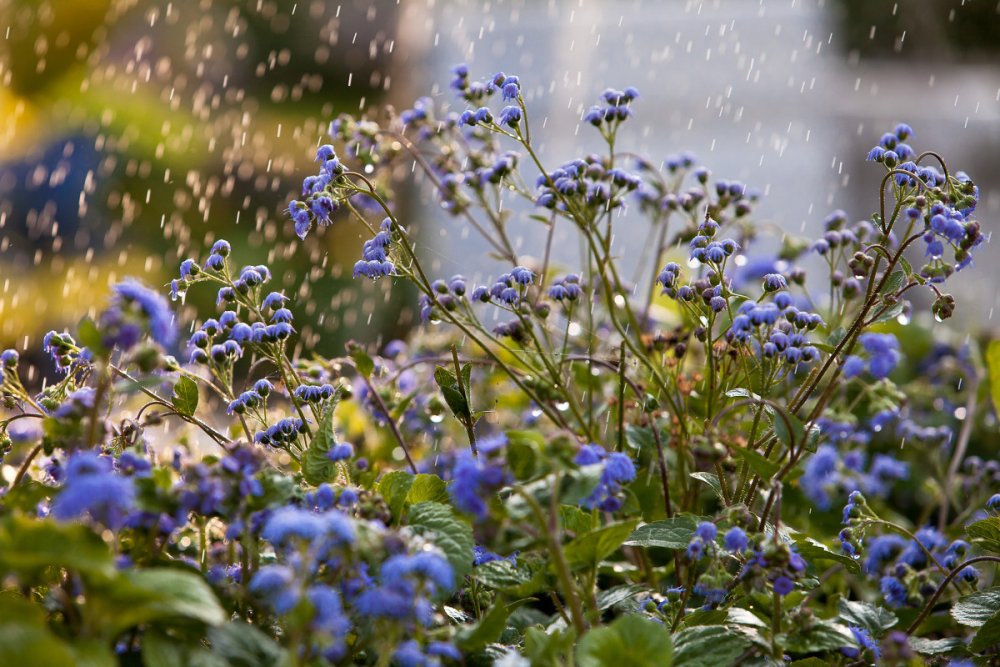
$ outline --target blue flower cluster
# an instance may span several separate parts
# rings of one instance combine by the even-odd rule
[[[821,510],[829,510],[835,499],[859,490],[870,497],[886,497],[894,482],[909,478],[909,465],[888,454],[876,454],[868,465],[868,455],[862,447],[842,453],[834,444],[822,444],[806,463],[799,484],[800,489]]]
[[[633,87],[628,87],[621,91],[609,88],[604,91],[601,96],[603,104],[591,107],[583,116],[584,121],[596,127],[616,125],[632,116],[631,103],[640,96],[637,89]]]
[[[132,479],[115,471],[112,460],[89,451],[81,451],[70,456],[64,469],[65,483],[52,504],[52,515],[59,520],[68,520],[87,515],[93,520],[113,530],[120,528],[134,507],[136,492]]]
[[[885,379],[897,366],[901,357],[899,350],[899,342],[893,334],[881,334],[869,332],[861,335],[858,340],[867,355],[867,360],[857,355],[850,355],[843,361],[842,372],[845,378],[857,377],[866,371],[876,380]]]
[[[56,370],[68,374],[89,368],[93,358],[91,351],[84,347],[80,348],[72,335],[67,332],[57,332],[53,330],[44,335],[42,343],[43,350],[48,353],[55,363]]]
[[[336,155],[333,146],[326,144],[317,149],[316,159],[320,164],[319,173],[304,179],[301,193],[304,199],[291,201],[287,210],[294,224],[294,231],[299,238],[304,240],[315,225],[326,226],[332,224],[332,215],[340,207],[340,203],[345,196],[342,187],[344,183],[343,177],[347,170]]]
[[[783,542],[769,539],[760,545],[755,546],[740,575],[741,579],[753,581],[765,581],[769,582],[774,592],[783,597],[792,592],[796,582],[804,576],[807,566],[806,562],[794,547]]]
[[[395,265],[388,259],[388,249],[392,241],[392,220],[386,217],[381,223],[380,230],[373,238],[364,242],[362,250],[362,258],[355,263],[353,271],[354,278],[361,276],[366,277],[372,280],[391,275],[395,269]]]
[[[535,183],[538,193],[535,202],[538,206],[565,211],[577,206],[604,211],[624,205],[623,195],[637,189],[642,183],[641,177],[617,167],[612,167],[607,164],[607,158],[599,155],[588,155],[587,157],[570,161],[549,173],[540,175]]]
[[[109,305],[99,316],[98,321],[102,336],[102,343],[107,349],[116,348],[127,352],[138,343],[144,333],[148,332],[153,340],[160,345],[170,346],[175,340],[174,316],[163,296],[134,280],[128,280],[112,286],[112,297]]]
[[[580,296],[582,292],[580,285],[580,277],[576,274],[569,274],[554,280],[548,290],[548,294],[549,298],[555,301],[562,302],[567,301],[571,303],[576,301]]]
[[[501,437],[482,440],[479,444],[479,456],[475,458],[469,450],[462,450],[455,458],[448,491],[454,505],[459,510],[474,517],[478,521],[484,521],[488,516],[488,505],[490,498],[495,496],[497,491],[512,479],[504,467],[503,461],[492,456],[508,443],[505,435]]]
[[[634,481],[636,474],[635,464],[627,455],[619,452],[609,452],[598,444],[583,445],[574,459],[576,464],[581,466],[602,465],[599,483],[589,496],[581,500],[579,504],[586,509],[599,509],[606,512],[615,512],[621,509],[624,503],[624,485]]]

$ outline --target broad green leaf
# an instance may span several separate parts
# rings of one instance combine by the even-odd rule
[[[686,549],[692,538],[696,527],[701,518],[691,515],[679,515],[672,518],[643,525],[637,528],[624,543],[626,546],[657,547],[671,549]]]
[[[748,610],[736,607],[731,607],[727,613],[726,623],[737,625],[742,625],[760,628],[767,628],[768,626],[764,621]]]
[[[743,635],[725,626],[719,625],[709,625],[685,628],[674,635],[674,651],[673,664],[677,667],[718,667],[724,665],[733,665],[750,645],[750,640]]]
[[[771,418],[772,426],[776,436],[781,443],[787,447],[792,447],[794,437],[794,446],[798,447],[802,445],[805,434],[805,426],[795,415],[787,412],[783,412],[784,418],[779,414],[771,406],[767,406],[766,409]]]
[[[188,416],[193,416],[199,404],[199,390],[196,382],[186,375],[182,375],[174,386],[173,391],[172,403],[179,413]]]
[[[273,667],[291,664],[290,657],[285,649],[279,646],[275,641],[256,626],[240,621],[234,621],[211,629],[208,634],[213,654],[223,659],[232,667]]]
[[[988,648],[1000,643],[1000,612],[997,612],[986,621],[980,628],[974,637],[970,645],[971,650],[975,652],[981,652]]]
[[[577,470],[572,471],[567,475],[566,480],[563,484],[560,502],[567,505],[576,505],[590,496],[600,483],[604,468],[603,464],[586,465]],[[544,486],[545,490],[551,489],[551,484]],[[543,498],[536,496],[541,503]]]
[[[119,580],[92,593],[88,602],[97,615],[103,616],[105,621],[100,630],[113,637],[131,627],[138,625],[165,625],[198,623],[206,625],[220,625],[228,619],[228,615],[218,602],[213,591],[201,576],[193,572],[174,568],[163,567],[123,572]]]
[[[905,310],[905,300],[901,298],[896,303],[880,313],[878,317],[873,321],[876,323],[889,321],[898,317]]]
[[[777,462],[771,461],[761,454],[755,451],[741,447],[734,447],[731,451],[740,459],[746,463],[752,471],[758,475],[763,479],[767,480],[771,479],[780,468]],[[781,423],[780,418],[775,418],[775,423]]]
[[[1000,415],[1000,339],[991,340],[987,348],[985,356],[988,372],[990,388],[990,393],[995,411]]]
[[[456,516],[451,508],[447,505],[435,502],[422,502],[410,506],[408,524],[416,531],[433,533],[432,540],[444,553],[452,567],[456,576],[455,586],[461,585],[462,580],[472,569],[474,543],[471,527]]]
[[[336,443],[334,429],[333,420],[335,401],[331,401],[323,409],[317,429],[313,433],[312,439],[302,458],[302,470],[305,481],[315,486],[334,480],[337,472],[337,466],[335,462],[329,459],[328,454]]]
[[[840,618],[847,624],[863,627],[872,637],[880,637],[884,632],[898,623],[898,618],[891,612],[885,609],[866,602],[852,601],[841,599],[838,605]]]
[[[1000,517],[990,517],[985,519],[978,521],[966,527],[966,531],[971,540],[986,550],[995,553],[1000,553]]]
[[[608,525],[596,530],[578,536],[563,547],[567,563],[571,570],[576,570],[597,565],[600,561],[614,553],[630,535],[638,522],[637,518]]]
[[[567,656],[573,648],[575,634],[572,629],[559,630],[549,633],[538,627],[530,627],[525,632],[524,652],[532,667],[562,667],[568,664]]]
[[[577,658],[579,667],[621,667],[625,665],[632,667],[669,667],[672,663],[672,643],[669,631],[663,624],[630,613],[619,618],[610,625],[592,630],[578,643]]]
[[[909,637],[909,646],[916,652],[927,655],[934,655],[950,653],[954,651],[965,649],[967,644],[959,637],[954,637],[942,639],[929,639],[921,637]]]
[[[30,579],[50,567],[64,568],[72,572],[94,578],[108,579],[117,574],[111,552],[101,538],[84,525],[77,523],[59,523],[52,519],[35,519],[24,516],[11,515],[0,521],[0,571],[13,572]]]
[[[808,563],[817,560],[835,561],[843,565],[851,572],[855,574],[860,573],[860,565],[857,561],[844,554],[833,551],[820,542],[812,538],[807,537],[800,539],[796,539],[795,545],[797,550]]]
[[[1000,609],[1000,587],[993,587],[972,593],[959,599],[952,607],[950,611],[953,618],[962,625],[977,627],[983,625],[993,617]]]
[[[640,452],[657,452],[656,441],[653,431],[650,427],[640,427],[629,424],[626,428],[626,443],[632,448]],[[669,436],[667,432],[660,428],[660,441],[663,446],[665,458],[669,464],[673,456],[673,451],[665,445],[669,440]]]
[[[12,610],[5,603],[0,603],[0,617],[3,621],[0,625],[0,665],[22,666],[41,665],[48,667],[76,667],[76,659],[70,647],[49,630],[43,620],[37,621],[24,616],[8,613]],[[33,606],[25,604],[25,607]]]
[[[796,653],[807,653],[836,650],[845,646],[855,646],[857,643],[847,626],[827,620],[817,619],[804,630],[799,626],[789,627],[789,634],[785,646],[788,651]]]
[[[119,667],[119,661],[109,645],[105,642],[94,639],[79,639],[67,645],[73,654],[76,667]]]
[[[598,608],[603,611],[649,590],[648,586],[636,584],[619,585],[609,589],[599,591],[596,596]]]
[[[579,535],[590,531],[595,528],[595,520],[591,512],[584,510],[577,506],[569,505],[559,505],[559,512],[560,526],[563,531]]]
[[[493,561],[473,568],[471,574],[477,579],[479,583],[490,588],[499,589],[508,589],[526,583],[531,580],[533,574],[526,568],[521,568],[505,559]]]
[[[434,474],[421,474],[413,475],[404,471],[392,471],[383,476],[377,486],[377,490],[383,497],[390,508],[394,517],[402,517],[408,507],[416,503],[425,502],[447,503],[449,498],[445,482]]]

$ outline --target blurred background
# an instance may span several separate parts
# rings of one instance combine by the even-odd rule
[[[268,262],[287,293],[296,295],[302,341],[336,355],[348,337],[370,340],[401,334],[409,324],[408,295],[354,283],[349,271],[359,253],[363,229],[348,220],[299,243],[282,211],[314,169],[313,156],[335,114],[392,104],[401,110],[425,93],[451,105],[448,68],[466,61],[476,79],[500,70],[520,74],[536,127],[544,127],[541,154],[552,165],[598,147],[595,135],[580,131],[579,117],[603,88],[635,85],[642,94],[623,146],[656,158],[691,149],[720,178],[740,180],[765,192],[757,216],[795,234],[816,235],[827,212],[840,207],[859,220],[877,208],[878,169],[862,160],[870,146],[899,120],[915,128],[914,148],[944,152],[952,170],[966,170],[981,187],[980,219],[989,234],[1000,215],[1000,4],[995,0],[756,0],[401,0],[0,0],[0,346],[34,349],[47,329],[73,326],[88,308],[99,308],[108,284],[132,274],[155,286],[168,284],[183,257],[198,257],[218,237],[232,241],[240,263]],[[405,217],[417,228],[434,273],[476,276],[467,259],[485,248],[416,189],[401,201]],[[973,268],[950,281],[959,298],[955,327],[993,327],[993,309],[1000,304],[1000,246],[982,248]],[[522,220],[515,235],[527,254],[540,245],[543,231]],[[643,230],[622,229],[616,242],[621,256],[644,244]],[[193,290],[188,302],[209,304],[214,295]]]

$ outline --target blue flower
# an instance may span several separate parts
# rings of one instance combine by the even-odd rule
[[[349,443],[338,443],[331,448],[327,455],[330,460],[335,462],[345,460],[354,456],[354,447]]]
[[[111,461],[92,452],[79,452],[70,456],[65,470],[66,483],[53,502],[52,515],[58,519],[64,520],[86,515],[114,530],[119,528],[134,505],[136,492],[132,479],[115,473],[112,469]]]
[[[897,578],[890,576],[884,576],[880,581],[880,588],[884,598],[889,605],[894,608],[898,608],[906,604],[908,599],[908,593],[904,584]]]
[[[251,592],[264,598],[277,614],[285,614],[292,610],[296,605],[301,597],[301,593],[297,586],[295,574],[291,568],[285,565],[272,564],[263,566],[254,576],[250,583],[249,588]]]
[[[473,515],[477,520],[485,520],[488,515],[488,501],[507,480],[507,474],[502,466],[472,457],[471,452],[463,451],[456,459],[452,474],[452,480],[448,487],[449,494],[455,507],[465,513]]]
[[[734,553],[741,553],[747,549],[748,543],[748,539],[746,534],[740,527],[733,527],[724,535],[724,544],[727,550]]]

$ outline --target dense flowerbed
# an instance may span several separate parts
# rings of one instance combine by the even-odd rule
[[[868,221],[831,213],[818,240],[778,237],[754,219],[758,195],[749,184],[717,178],[691,154],[654,161],[626,151],[628,121],[641,105],[636,89],[608,90],[580,120],[605,147],[552,168],[540,161],[519,77],[500,74],[481,82],[457,66],[451,84],[461,110],[448,112],[426,97],[396,118],[339,117],[288,215],[302,242],[331,223],[368,230],[354,276],[415,288],[422,324],[408,341],[349,345],[342,358],[320,358],[298,338],[295,295],[272,291],[268,266],[244,264],[225,240],[181,264],[168,293],[175,302],[198,289],[216,293],[218,310],[179,322],[163,290],[123,281],[98,316],[43,340],[59,377],[38,390],[26,391],[18,351],[2,352],[0,439],[7,469],[0,516],[0,664],[11,665],[680,665],[994,665],[1000,633],[1000,588],[993,587],[1000,543],[996,414],[986,369],[1000,370],[1000,349],[935,325],[954,312],[946,282],[964,278],[985,235],[975,217],[978,188],[937,154],[910,148],[912,129],[900,123],[867,156],[882,193]],[[393,187],[416,181],[429,188],[447,213],[484,239],[506,270],[493,278],[432,275],[422,262],[411,227],[395,213]],[[614,231],[624,224],[649,234],[642,257],[619,258]],[[549,242],[526,256],[513,241],[518,224],[542,229]],[[578,264],[563,267],[551,258],[557,230],[580,246]],[[469,257],[469,275],[484,263]]]

